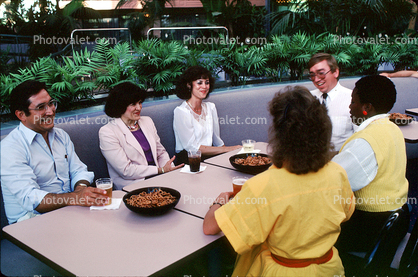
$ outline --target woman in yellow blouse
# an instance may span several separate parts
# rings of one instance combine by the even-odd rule
[[[248,180],[238,194],[230,200],[232,192],[221,193],[204,218],[203,231],[208,235],[223,232],[238,254],[233,276],[344,276],[344,270],[337,249],[333,246],[339,235],[341,222],[348,220],[355,208],[353,194],[344,169],[337,164],[329,160],[329,153],[331,133],[331,123],[326,110],[304,87],[288,87],[276,95],[270,104],[270,112],[273,117],[273,123],[271,127],[270,146],[272,153],[273,166],[268,170]]]

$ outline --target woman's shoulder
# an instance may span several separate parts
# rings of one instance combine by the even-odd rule
[[[183,112],[187,112],[188,110],[188,106],[186,102],[187,101],[183,101],[181,104],[174,109],[174,113]]]
[[[141,116],[139,120],[139,123],[148,124],[153,124],[154,126],[154,123],[151,117],[147,116]]]
[[[216,110],[216,105],[212,102],[205,102],[207,101],[203,102],[206,106],[207,109],[210,110]]]
[[[104,125],[99,129],[99,133],[106,131],[112,130],[116,129],[118,124],[117,123],[118,119],[116,118],[111,118],[108,122],[108,123]]]

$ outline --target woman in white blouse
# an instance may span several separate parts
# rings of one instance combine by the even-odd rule
[[[214,86],[214,79],[211,75],[210,71],[200,66],[192,66],[185,71],[180,77],[176,87],[178,97],[185,100],[181,105],[175,108],[173,125],[176,141],[176,150],[177,162],[187,162],[187,151],[194,149],[199,149],[202,154],[202,159],[219,154],[231,151],[242,147],[239,145],[226,147],[221,139],[217,111],[215,105],[210,102],[203,102],[209,95]]]

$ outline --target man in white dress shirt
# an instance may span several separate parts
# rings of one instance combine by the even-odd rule
[[[352,90],[341,86],[338,80],[339,74],[339,70],[338,65],[335,59],[332,55],[325,53],[318,53],[313,55],[308,63],[310,78],[317,89],[310,92],[322,103],[326,106],[332,123],[332,136],[331,141],[334,146],[334,151],[339,151],[343,144],[354,132],[354,126],[351,120],[349,110],[349,106],[351,102],[351,96]]]

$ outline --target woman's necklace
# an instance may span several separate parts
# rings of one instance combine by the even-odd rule
[[[203,109],[197,110],[187,101],[186,102],[195,113],[200,115],[202,110]]]
[[[135,121],[133,125],[131,125],[131,126],[125,123],[125,124],[130,131],[131,129],[131,131],[136,129],[138,126],[138,121]]]

